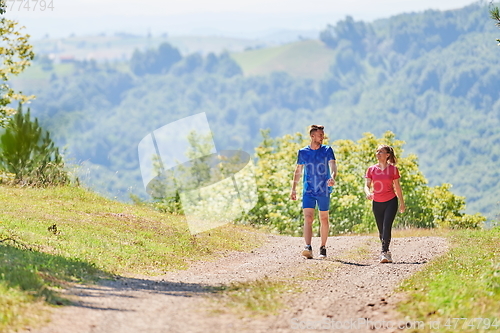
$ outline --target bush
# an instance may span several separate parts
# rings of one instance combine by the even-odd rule
[[[54,143],[50,137],[50,133],[42,129],[39,125],[37,119],[31,121],[29,108],[26,114],[23,114],[21,105],[19,105],[17,113],[8,120],[4,133],[0,138],[0,167],[5,172],[14,174],[14,182],[25,185],[39,186],[56,185],[61,185],[69,183],[69,178],[62,157]]]
[[[365,181],[364,177],[367,167],[376,163],[374,154],[378,144],[387,144],[394,147],[401,176],[401,183],[406,206],[406,213],[397,215],[394,226],[430,228],[437,227],[460,228],[478,228],[486,219],[481,214],[469,215],[460,212],[465,208],[465,199],[450,192],[450,183],[430,188],[423,174],[419,171],[417,158],[414,154],[402,158],[404,142],[395,139],[394,133],[386,132],[381,139],[367,132],[363,138],[355,142],[348,140],[339,140],[332,143],[338,166],[338,175],[330,203],[331,235],[352,232],[368,232],[375,229],[375,222],[371,209],[371,202],[366,199],[363,189]],[[258,203],[245,218],[254,225],[265,225],[281,233],[292,235],[302,235],[303,216],[300,201],[291,201],[289,197],[298,149],[309,144],[309,138],[298,133],[274,139],[269,136],[269,132],[263,131],[264,140],[256,149],[257,161],[256,176],[258,191]],[[318,229],[320,224],[313,224]]]

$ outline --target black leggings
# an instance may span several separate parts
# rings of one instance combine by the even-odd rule
[[[372,209],[374,214],[378,229],[379,233],[379,237],[382,243],[382,251],[389,251],[389,247],[391,239],[391,231],[394,220],[397,213],[398,205],[398,199],[399,198],[395,197],[389,201],[383,202],[377,202],[373,201]]]

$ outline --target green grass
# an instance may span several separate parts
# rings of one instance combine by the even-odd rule
[[[40,304],[66,304],[57,291],[71,283],[89,282],[118,275],[158,275],[170,270],[186,268],[189,262],[195,260],[213,260],[226,250],[249,250],[264,241],[262,234],[247,228],[228,225],[197,235],[191,235],[183,217],[167,215],[153,210],[146,206],[128,205],[103,198],[82,188],[70,187],[48,188],[21,188],[0,186],[0,241],[0,300],[0,332],[19,327],[39,316]]]
[[[44,71],[41,66],[35,63],[33,63],[28,67],[20,74],[9,79],[12,87],[16,90],[24,91],[33,89],[33,87],[40,86],[48,85],[50,81],[51,76],[54,74],[60,77],[64,77],[73,74],[74,70],[74,64],[55,64],[52,71]]]
[[[249,282],[239,282],[217,288],[214,289],[218,295],[216,298],[216,306],[214,312],[219,313],[230,311],[242,317],[250,316],[254,317],[259,316],[276,315],[285,305],[288,298],[301,291],[298,283],[288,280],[275,280],[268,277]]]
[[[450,231],[448,235],[452,243],[452,247],[450,251],[430,264],[427,268],[411,277],[399,289],[408,293],[408,299],[400,304],[399,309],[408,319],[423,321],[426,325],[419,330],[423,332],[455,332],[459,331],[488,332],[500,330],[500,228],[489,230],[472,230]],[[492,324],[499,325],[493,328]]]
[[[267,75],[273,72],[280,71],[284,71],[293,76],[305,78],[320,79],[329,72],[329,68],[333,62],[335,51],[327,48],[321,41],[315,40],[306,40],[276,47],[261,49],[251,50],[239,53],[232,53],[232,58],[242,67],[243,71],[246,76],[261,75]]]

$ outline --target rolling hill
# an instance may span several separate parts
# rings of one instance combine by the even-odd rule
[[[30,104],[32,111],[51,132],[61,146],[67,146],[67,156],[76,163],[83,164],[89,185],[111,196],[127,200],[129,192],[145,195],[141,179],[137,155],[137,143],[153,130],[171,122],[202,112],[206,113],[217,149],[243,149],[251,154],[261,140],[260,129],[270,129],[272,137],[303,131],[309,123],[326,124],[327,133],[333,140],[344,139],[357,140],[367,131],[379,136],[389,129],[406,142],[405,154],[415,153],[419,158],[420,166],[430,185],[452,183],[454,193],[467,197],[467,213],[481,212],[494,219],[500,210],[497,199],[500,195],[498,160],[500,153],[500,49],[496,41],[500,32],[489,17],[488,6],[473,4],[462,9],[403,14],[370,23],[355,21],[349,17],[333,26],[326,27],[317,40],[303,40],[275,47],[259,47],[236,52],[206,55],[198,53],[185,54],[167,70],[161,69],[144,74],[134,73],[128,61],[96,63],[74,61],[69,68],[55,64],[52,69],[41,71],[39,62],[15,81],[27,93],[34,93],[38,98]]]

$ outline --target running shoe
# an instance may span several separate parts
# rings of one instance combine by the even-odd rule
[[[380,261],[380,263],[392,263],[392,257],[390,252],[388,251],[386,252],[381,252]]]
[[[303,251],[302,250],[302,255],[308,259],[312,259],[313,257],[312,246],[310,245],[306,245]]]
[[[325,246],[321,246],[320,248],[320,252],[319,257],[320,258],[322,259],[327,257],[326,252],[326,248]]]

